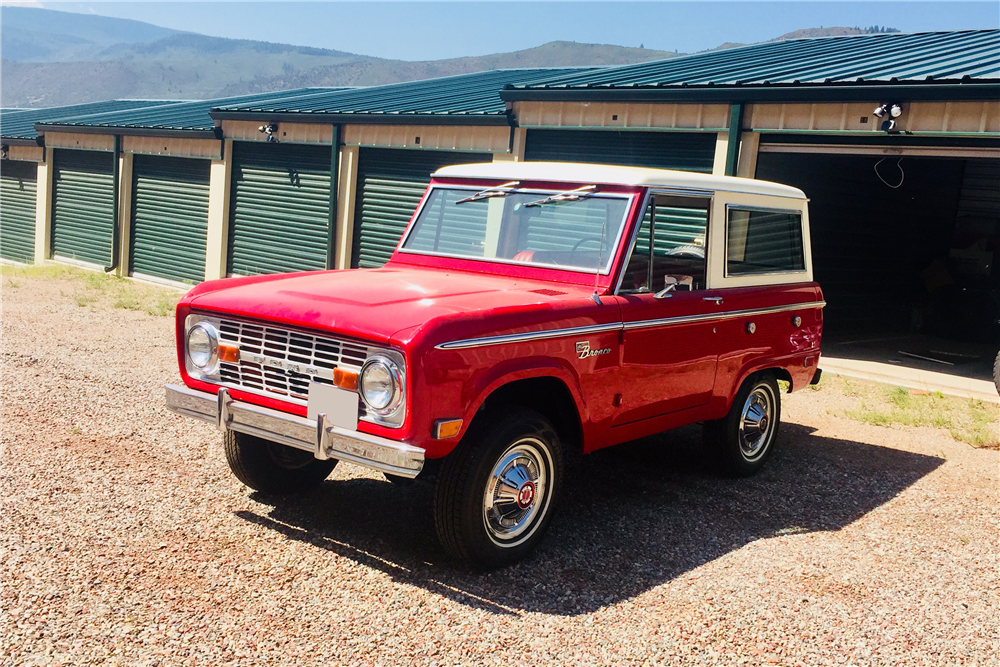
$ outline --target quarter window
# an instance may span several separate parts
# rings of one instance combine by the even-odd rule
[[[726,272],[728,276],[742,276],[759,274],[800,272],[805,270],[801,217],[801,212],[749,209],[728,206],[727,237],[727,255]]]

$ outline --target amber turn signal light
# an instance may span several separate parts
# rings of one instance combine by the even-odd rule
[[[333,384],[341,388],[352,391],[357,391],[358,385],[358,373],[338,368],[333,370]]]
[[[433,432],[434,439],[444,439],[453,437],[458,435],[461,430],[463,419],[452,419],[450,420],[439,420],[435,422]]]
[[[239,347],[237,346],[219,343],[218,348],[218,356],[221,361],[231,363],[239,363]]]

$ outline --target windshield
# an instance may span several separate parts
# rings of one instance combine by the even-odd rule
[[[627,195],[594,193],[591,185],[589,191],[573,189],[571,196],[559,191],[527,191],[511,190],[500,194],[497,189],[478,192],[474,189],[434,187],[401,249],[408,252],[597,272],[607,273],[623,226],[631,197]]]

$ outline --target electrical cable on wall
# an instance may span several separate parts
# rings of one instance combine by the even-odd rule
[[[874,170],[879,179],[888,187],[894,189],[898,189],[903,184],[905,177],[905,173],[900,164],[902,160],[902,157],[898,160],[896,165],[900,172],[900,182],[896,185],[892,185],[885,180],[878,171],[878,166],[887,158],[883,158],[874,165]]]

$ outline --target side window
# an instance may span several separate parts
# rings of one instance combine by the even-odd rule
[[[672,284],[675,291],[705,289],[706,265],[706,237],[711,199],[657,195],[651,199],[639,228],[622,281],[620,293],[658,292]]]
[[[727,250],[726,273],[729,277],[771,273],[804,272],[805,266],[800,211],[759,210],[735,207],[727,207]]]

